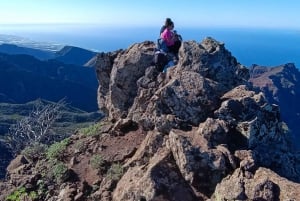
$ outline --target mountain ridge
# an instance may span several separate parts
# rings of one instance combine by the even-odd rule
[[[67,64],[72,64],[76,65],[83,66],[91,60],[96,54],[96,52],[82,48],[74,46],[66,45],[62,45],[32,41],[28,39],[20,37],[0,34],[0,52],[3,53],[12,55],[23,54],[30,55],[36,57],[37,59],[44,60],[54,59],[63,62]]]
[[[61,50],[55,53],[55,59],[62,62],[69,64],[74,64],[83,66],[91,60],[96,54],[96,53],[82,48],[71,46],[64,46]]]
[[[179,51],[179,59],[178,64],[168,69],[166,73],[159,72],[152,62],[155,43],[150,41],[134,44],[125,50],[98,54],[95,65],[99,85],[97,98],[99,108],[106,113],[106,118],[89,129],[88,134],[81,131],[41,152],[39,160],[31,160],[27,155],[20,155],[9,165],[7,181],[0,183],[1,196],[17,193],[20,186],[24,188],[26,198],[33,193],[41,200],[51,201],[58,200],[93,200],[112,201],[127,200],[133,201],[156,200],[166,201],[233,200],[298,200],[300,184],[300,155],[291,150],[289,133],[280,118],[279,107],[268,102],[263,93],[253,88],[248,81],[250,74],[248,69],[237,61],[225,47],[225,45],[212,38],[206,38],[199,43],[195,41],[184,41]],[[56,152],[58,146],[60,151]]]
[[[96,94],[98,83],[96,79],[95,73],[93,68],[87,68],[80,66],[65,64],[61,62],[53,60],[43,61],[37,59],[32,56],[26,55],[9,55],[0,53],[0,72],[1,70],[0,78],[1,85],[0,89],[3,99],[9,100],[15,103],[22,103],[39,98],[43,98],[51,101],[57,101],[65,97],[67,97],[71,104],[79,108],[89,111],[93,111],[97,110],[97,104],[92,100],[96,99]]]
[[[49,51],[42,50],[30,48],[24,47],[20,47],[16,45],[12,44],[8,44],[4,43],[2,44],[0,44],[0,52],[7,54],[25,54],[34,56],[39,59],[44,60],[49,59],[54,57],[54,53]]]

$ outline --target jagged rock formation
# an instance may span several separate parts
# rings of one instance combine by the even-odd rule
[[[20,157],[9,167],[8,182],[0,185],[2,195],[8,194],[3,189],[12,189],[23,184],[28,192],[40,190],[39,184],[43,183],[48,193],[41,193],[40,198],[50,201],[55,200],[148,201],[245,200],[297,200],[300,196],[300,156],[291,152],[289,133],[285,131],[281,121],[278,106],[269,104],[262,93],[254,90],[248,83],[249,75],[248,69],[238,63],[224,45],[211,38],[206,38],[200,43],[193,41],[184,42],[179,52],[179,63],[164,74],[151,65],[155,43],[148,41],[133,45],[127,49],[109,53],[102,53],[97,56],[96,68],[99,81],[98,96],[98,106],[107,114],[107,118],[101,122],[102,126],[95,136],[86,136],[80,133],[75,134],[65,142],[65,149],[57,158],[56,164],[52,164],[49,158],[33,162]],[[50,171],[60,163],[65,164],[66,169],[58,182],[51,181],[44,170]],[[95,154],[103,159],[98,169],[92,166]]]
[[[263,91],[268,101],[275,104],[279,105],[282,119],[286,122],[294,138],[294,146],[300,151],[300,131],[300,108],[299,104],[300,94],[300,73],[293,63],[283,65],[274,67],[266,67],[262,66],[254,65],[250,68],[251,77],[249,81],[256,87]]]

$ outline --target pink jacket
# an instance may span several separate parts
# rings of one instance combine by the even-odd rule
[[[161,36],[162,39],[166,42],[167,46],[171,46],[174,45],[174,33],[170,30],[166,28],[162,33]]]

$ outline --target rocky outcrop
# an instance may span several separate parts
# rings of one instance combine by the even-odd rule
[[[145,71],[150,65],[152,61],[154,48],[154,44],[149,41],[141,44],[137,44],[133,45],[126,50],[120,53],[113,61],[113,63],[110,62],[114,55],[103,56],[101,60],[99,58],[99,62],[96,67],[98,71],[101,75],[102,69],[104,69],[106,73],[110,75],[109,85],[108,87],[107,82],[103,81],[106,85],[100,85],[99,91],[104,91],[104,94],[100,94],[98,101],[101,109],[103,104],[104,105],[111,119],[117,119],[120,117],[126,117],[129,109],[132,105],[135,98],[137,94],[138,87],[136,83],[137,80],[144,75]],[[109,73],[109,68],[111,70]]]
[[[300,195],[300,184],[292,182],[279,176],[273,172],[268,169],[263,168],[259,168],[252,177],[246,177],[244,171],[240,169],[235,170],[233,174],[225,178],[221,183],[217,185],[213,198],[213,200],[219,201],[226,200],[298,200]]]
[[[61,163],[66,164],[68,175],[61,183],[52,183],[42,176],[41,180],[49,186],[46,195],[39,195],[46,200],[58,200],[151,201],[246,200],[289,200],[297,199],[300,179],[300,156],[291,151],[289,133],[285,132],[284,125],[281,121],[278,106],[268,103],[263,93],[255,90],[248,82],[249,72],[245,67],[239,64],[223,44],[211,38],[206,38],[200,43],[193,41],[183,42],[179,52],[179,63],[164,73],[160,72],[151,64],[155,43],[148,41],[133,45],[126,50],[99,54],[96,65],[97,75],[99,80],[98,101],[99,107],[108,114],[94,136],[85,136],[79,132],[71,137],[62,156],[57,159]],[[48,159],[44,159],[42,168],[40,163],[30,163],[34,168],[33,176],[45,169],[50,171],[51,167]],[[96,170],[93,166],[96,154],[100,164]],[[34,180],[30,180],[31,187],[37,185]]]
[[[183,43],[182,47],[179,53],[180,60],[176,67],[168,72],[166,76],[159,74],[156,69],[151,66],[155,44],[150,42],[134,45],[125,52],[120,53],[111,67],[110,85],[105,87],[100,86],[104,93],[98,93],[99,107],[108,112],[110,118],[122,117],[123,118],[127,117],[143,124],[145,129],[153,129],[156,125],[161,130],[167,132],[173,127],[181,127],[185,124],[197,125],[213,112],[219,106],[218,97],[227,91],[238,85],[245,83],[249,75],[247,69],[238,63],[224,47],[224,45],[208,38],[200,44],[192,41]],[[106,59],[104,56],[97,66],[98,72],[102,69],[108,69]]]
[[[112,105],[101,104],[104,108],[115,108],[119,113],[119,117],[131,119],[141,125],[146,131],[155,129],[162,134],[167,134],[166,144],[169,148],[181,174],[192,187],[195,197],[198,193],[209,197],[218,182],[237,167],[236,161],[240,161],[232,153],[238,150],[252,150],[253,154],[251,167],[255,169],[260,166],[271,168],[280,175],[299,182],[299,166],[294,162],[299,160],[299,156],[290,154],[291,139],[280,119],[279,107],[268,103],[263,93],[258,92],[248,85],[249,74],[247,69],[238,63],[234,57],[224,48],[224,44],[218,42],[211,38],[207,38],[198,44],[194,41],[184,42],[179,52],[179,63],[165,74],[158,72],[154,66],[144,69],[145,75],[138,79],[134,78],[131,80],[137,88],[130,88],[135,89],[136,95],[133,102],[126,107],[120,107],[120,103],[124,103],[122,93],[118,93],[113,103],[108,95],[106,100]],[[196,128],[195,132],[188,137],[176,137],[185,146],[176,145],[173,134],[175,129],[187,131]],[[206,165],[195,162],[192,158],[204,158],[203,154],[217,160],[210,163],[206,158]],[[218,160],[221,166],[216,166],[210,174],[209,170]],[[119,76],[129,79],[127,75],[120,72]],[[114,84],[115,77],[111,76],[110,83]],[[192,145],[196,138],[201,143]],[[107,109],[108,116],[112,118],[112,113]],[[114,62],[112,69],[116,68]],[[199,174],[205,175],[203,179]],[[147,42],[147,47],[152,45]],[[124,68],[118,65],[118,69]],[[98,98],[104,95],[98,94]]]

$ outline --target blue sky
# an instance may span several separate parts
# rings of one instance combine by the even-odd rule
[[[0,24],[26,24],[63,23],[72,23],[95,24],[110,26],[157,26],[157,24],[162,24],[166,17],[172,18],[176,26],[185,27],[238,27],[285,28],[300,29],[300,23],[298,22],[300,18],[300,0],[190,0],[186,1],[180,0],[165,0],[161,1],[147,0],[47,0],[0,0]]]

